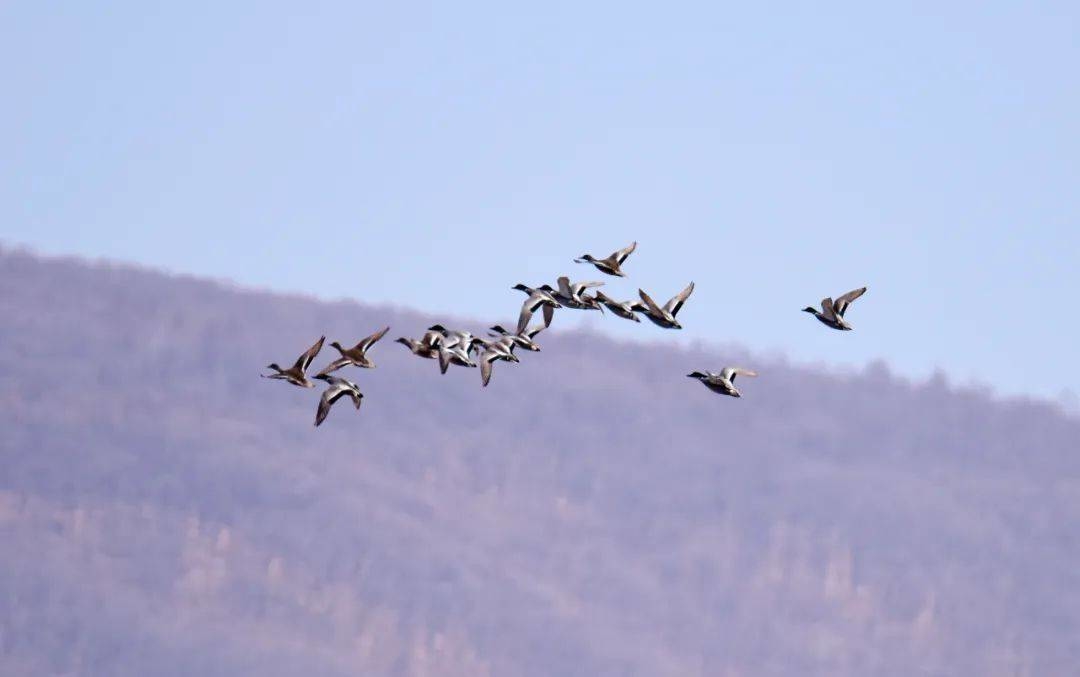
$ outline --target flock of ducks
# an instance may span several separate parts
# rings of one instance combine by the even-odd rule
[[[692,282],[660,307],[642,288],[638,290],[639,299],[621,302],[608,297],[598,289],[604,282],[595,281],[573,282],[566,276],[557,278],[555,287],[545,284],[534,288],[520,283],[511,288],[526,294],[514,332],[499,325],[491,326],[488,339],[474,335],[468,331],[447,329],[441,324],[432,325],[418,340],[402,336],[396,340],[418,357],[438,360],[441,373],[445,374],[451,365],[473,368],[479,367],[482,385],[486,387],[490,381],[494,363],[498,361],[517,363],[516,348],[539,353],[540,349],[534,339],[539,332],[551,325],[555,309],[608,310],[618,318],[640,322],[642,315],[661,328],[682,329],[676,316],[696,287]],[[345,367],[374,368],[376,364],[366,355],[372,346],[385,336],[390,327],[385,327],[348,348],[335,341],[329,344],[341,354],[310,379],[306,376],[311,363],[321,350],[325,340],[325,335],[301,355],[291,367],[284,369],[274,362],[267,366],[273,373],[262,377],[283,380],[301,388],[313,388],[316,380],[327,383],[316,410],[315,427],[323,423],[334,403],[347,396],[359,411],[363,395],[356,384],[332,373]],[[847,331],[853,329],[845,319],[845,313],[852,303],[866,292],[866,286],[843,294],[834,300],[830,297],[821,300],[821,310],[811,307],[803,309],[832,329]],[[718,372],[694,371],[686,376],[696,379],[713,392],[734,397],[742,397],[734,382],[737,376],[755,377],[758,373],[739,367],[725,367]],[[573,261],[592,265],[601,272],[616,277],[627,277],[621,267],[638,246],[635,242],[601,260],[587,253]],[[536,311],[542,312],[543,324],[529,327]]]

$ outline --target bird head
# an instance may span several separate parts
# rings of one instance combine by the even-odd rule
[[[812,307],[807,307],[803,309],[802,308],[802,312],[807,312],[812,314],[816,314],[816,309]]]

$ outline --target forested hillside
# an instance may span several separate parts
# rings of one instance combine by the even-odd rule
[[[1047,403],[997,400],[991,394],[951,388],[943,378],[912,384],[878,364],[857,373],[820,373],[733,347],[618,342],[588,333],[553,330],[538,336],[543,352],[523,354],[521,365],[498,364],[491,386],[482,390],[477,370],[455,368],[445,376],[391,339],[418,335],[435,320],[480,330],[503,318],[430,317],[401,309],[254,292],[211,281],[0,251],[0,675],[375,675],[523,676],[666,675],[1076,675],[1080,659],[1080,422]],[[340,403],[318,430],[312,426],[318,394],[257,377],[269,361],[290,362],[320,334],[349,344],[387,323],[392,332],[370,352],[378,368],[346,372],[366,393],[360,413]],[[684,374],[735,362],[759,370],[740,399],[715,396]],[[328,346],[314,363],[319,368],[337,354]]]

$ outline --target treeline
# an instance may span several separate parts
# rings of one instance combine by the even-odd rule
[[[853,373],[825,374],[758,357],[731,346],[657,349],[579,332],[542,334],[543,353],[526,356],[482,391],[475,371],[459,369],[446,375],[389,341],[371,351],[378,368],[352,374],[366,395],[361,413],[340,410],[314,431],[315,394],[257,378],[267,361],[288,359],[323,332],[346,341],[389,323],[392,336],[417,334],[436,319],[482,328],[494,322],[428,317],[402,310],[271,295],[128,268],[39,259],[11,251],[0,253],[0,668],[0,674],[219,675],[492,675],[1067,674],[1080,651],[1080,543],[1073,533],[1080,517],[1080,424],[1046,403],[996,400],[988,393],[956,389],[942,377],[916,384],[894,376],[883,363]],[[742,401],[716,398],[682,376],[688,369],[731,362],[750,363],[762,373]]]

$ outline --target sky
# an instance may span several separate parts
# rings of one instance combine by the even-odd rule
[[[602,257],[636,239],[625,280],[608,279],[607,294],[629,300],[641,286],[662,302],[693,280],[698,287],[680,314],[683,332],[566,310],[555,321],[631,339],[744,345],[757,353],[845,370],[879,360],[918,381],[941,369],[954,384],[988,386],[1003,396],[1075,397],[1080,390],[1076,296],[1080,284],[1080,6],[1073,2],[833,3],[487,3],[303,3],[282,3],[0,3],[0,243],[228,279],[248,286],[414,308],[447,315],[513,321],[523,298],[511,285],[604,277],[571,259],[587,252]],[[870,291],[847,312],[854,332],[831,332],[799,309],[864,284]]]

